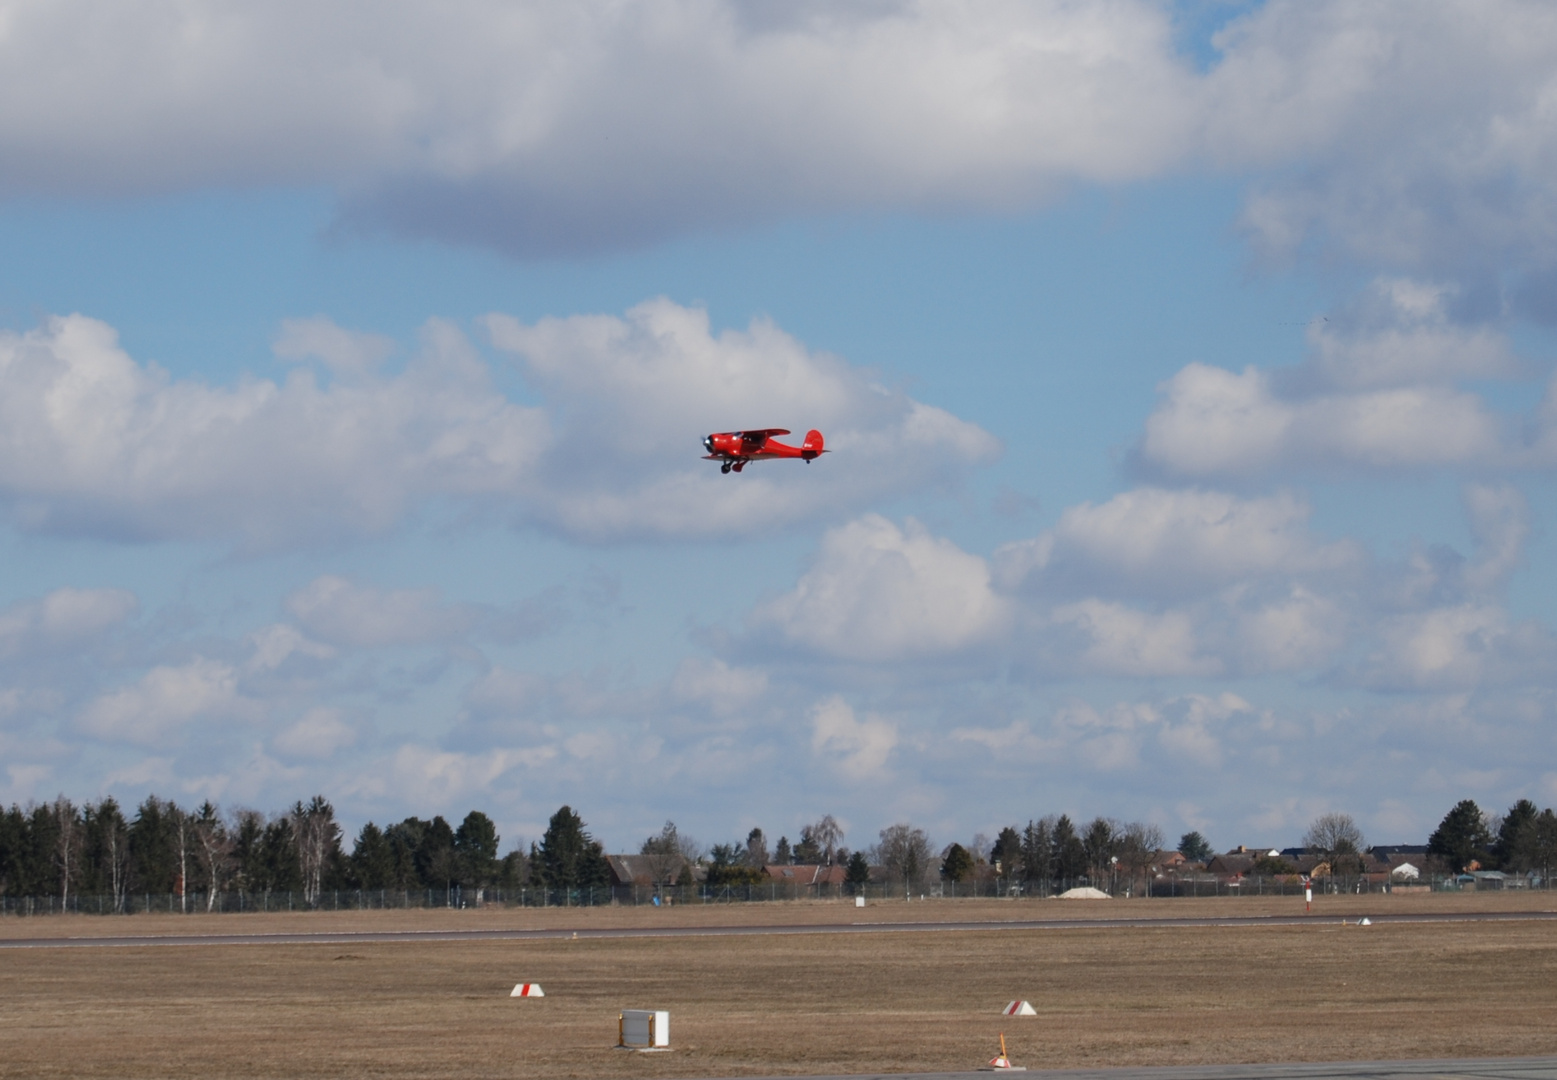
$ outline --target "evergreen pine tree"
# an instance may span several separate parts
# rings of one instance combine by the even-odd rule
[[[1524,871],[1532,868],[1537,864],[1530,858],[1534,835],[1534,823],[1540,812],[1538,807],[1529,799],[1521,799],[1514,804],[1503,818],[1493,850],[1498,868],[1507,871]]]
[[[601,845],[590,837],[580,816],[565,804],[551,818],[537,853],[538,865],[532,867],[532,871],[548,889],[586,889],[608,886],[609,870]]]
[[[1482,812],[1474,801],[1468,799],[1460,802],[1449,812],[1429,839],[1429,853],[1443,857],[1456,873],[1462,872],[1473,862],[1488,863],[1491,859],[1490,850],[1492,838],[1486,826]]]
[[[1051,818],[1046,817],[1037,821],[1030,820],[1023,832],[1021,854],[1024,880],[1031,886],[1036,885],[1046,889],[1054,876],[1054,855],[1053,832],[1054,823]]]
[[[472,811],[464,819],[455,834],[454,847],[459,863],[459,876],[461,881],[477,888],[491,884],[498,872],[498,854],[500,838],[494,823],[487,815],[479,811]]]
[[[1204,836],[1197,831],[1186,832],[1181,836],[1177,849],[1186,859],[1195,862],[1206,862],[1212,857],[1213,853],[1211,846]]]
[[[953,843],[946,850],[940,868],[940,875],[943,879],[957,883],[966,880],[974,872],[974,860],[970,853],[959,843]]]
[[[382,830],[370,821],[363,826],[357,837],[349,860],[351,881],[358,888],[366,890],[377,890],[389,887],[392,882],[394,870],[393,851]]]
[[[170,894],[174,892],[178,871],[175,827],[178,810],[174,804],[151,795],[142,803],[128,829],[131,880],[130,889],[131,893]]]
[[[845,874],[845,884],[851,892],[857,895],[861,893],[870,880],[869,865],[863,852],[855,851],[850,855],[846,865]]]

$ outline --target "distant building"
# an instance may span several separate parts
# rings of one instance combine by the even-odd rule
[[[693,880],[701,880],[701,871],[683,855],[624,855],[606,855],[612,878],[612,886],[635,886],[676,885],[681,881],[686,871],[691,868]]]
[[[769,865],[764,868],[764,872],[772,882],[800,887],[821,886],[842,886],[845,880],[846,868],[841,865]]]
[[[1215,856],[1206,864],[1206,871],[1223,879],[1240,878],[1252,872],[1257,856],[1238,850],[1229,853]]]

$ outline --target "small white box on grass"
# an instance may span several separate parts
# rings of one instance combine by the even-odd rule
[[[619,1048],[636,1050],[669,1050],[669,1011],[639,1010],[623,1010],[619,1015]]]
[[[855,908],[864,908],[866,905],[865,896],[855,896]]]

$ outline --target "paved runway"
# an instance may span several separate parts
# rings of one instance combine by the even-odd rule
[[[1333,1080],[1507,1080],[1557,1080],[1557,1057],[1299,1064],[1193,1066],[1038,1071],[1044,1080]],[[994,1070],[978,1072],[895,1074],[861,1074],[833,1077],[788,1077],[781,1080],[989,1080]]]
[[[905,933],[964,931],[1046,931],[1096,929],[1325,925],[1356,924],[1357,917],[1344,920],[1331,916],[1299,915],[1204,918],[1141,918],[1020,920],[996,922],[863,922],[783,926],[761,925],[740,926],[553,929],[482,929],[460,930],[138,935],[23,939],[0,939],[0,948],[60,948],[153,946],[332,944],[504,940],[604,939],[658,937],[709,937],[818,934]],[[1375,925],[1556,920],[1557,911],[1369,915]],[[240,921],[242,915],[227,916]]]

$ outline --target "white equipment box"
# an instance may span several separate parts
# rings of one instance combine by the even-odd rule
[[[630,1049],[668,1049],[670,1045],[669,1034],[669,1011],[633,1010],[623,1010],[619,1015],[619,1046]]]

